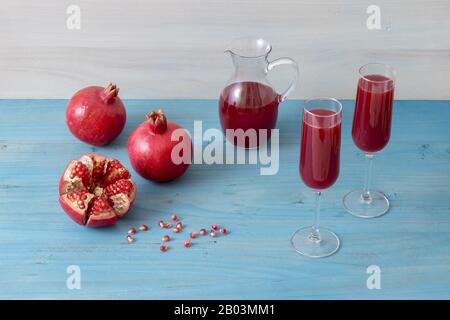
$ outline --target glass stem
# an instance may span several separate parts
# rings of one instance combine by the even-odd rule
[[[320,242],[321,238],[319,230],[319,226],[320,208],[321,192],[319,191],[314,191],[315,197],[315,214],[314,223],[312,227],[312,231],[309,237],[311,241],[316,242]]]
[[[365,155],[366,159],[366,165],[365,180],[363,192],[362,196],[362,200],[365,202],[371,202],[372,198],[370,192],[372,176],[372,172],[373,160],[374,154],[370,153],[366,153]]]

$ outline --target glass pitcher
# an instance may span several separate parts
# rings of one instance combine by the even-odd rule
[[[269,42],[261,38],[243,37],[234,40],[225,52],[230,53],[235,69],[233,74],[220,96],[219,103],[219,114],[222,128],[228,140],[239,147],[250,148],[255,148],[266,143],[270,137],[271,131],[276,125],[279,104],[286,99],[296,86],[299,75],[297,63],[289,58],[280,58],[269,62],[268,56],[272,49]],[[268,81],[267,75],[271,70],[280,65],[288,65],[294,70],[294,78],[286,90],[280,94],[276,92]]]

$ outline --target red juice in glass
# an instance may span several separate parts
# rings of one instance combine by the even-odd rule
[[[352,215],[363,218],[373,218],[378,217],[388,212],[390,205],[389,200],[383,192],[373,190],[371,185],[372,169],[373,160],[375,153],[381,150],[386,146],[390,139],[393,103],[396,72],[393,67],[383,63],[368,63],[360,67],[358,74],[359,74],[352,129],[352,138],[357,147],[365,153],[366,170],[363,188],[354,190],[345,195],[343,201],[344,208]]]
[[[257,143],[251,143],[247,136],[243,145],[239,145],[239,141],[235,136],[233,143],[246,148],[252,148],[260,145],[259,133],[259,129],[267,129],[267,138],[269,138],[271,133],[270,129],[275,128],[277,118],[278,108],[280,101],[280,95],[275,92],[271,87],[257,82],[237,82],[227,86],[222,92],[219,101],[219,111],[221,124],[224,131],[227,129],[241,129],[245,131],[249,129],[256,129]]]
[[[315,213],[314,224],[310,227],[305,227],[297,230],[291,238],[291,242],[296,251],[303,255],[313,258],[319,258],[329,256],[335,253],[338,249],[340,245],[339,237],[333,232],[325,228],[319,227],[320,203],[322,191],[335,183],[339,175],[340,163],[341,130],[342,112],[342,104],[336,99],[323,97],[325,98],[316,98],[305,101],[305,106],[303,110],[299,170],[301,178],[306,185],[311,188],[315,196]]]
[[[334,111],[325,109],[312,109],[307,111],[304,111],[302,125],[301,152],[300,159],[300,174],[302,179],[307,186],[315,190],[320,190],[328,188],[335,183],[339,175],[340,159],[341,131],[341,114],[337,115]]]
[[[378,152],[387,145],[390,137],[393,98],[394,94],[394,81],[384,75],[370,74],[359,79],[358,84],[352,130],[352,136],[353,140],[359,149],[368,153]]]

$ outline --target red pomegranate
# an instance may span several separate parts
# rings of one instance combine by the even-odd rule
[[[130,209],[135,198],[136,190],[135,184],[132,180],[129,172],[117,159],[109,159],[101,155],[93,154],[82,155],[79,160],[72,160],[66,168],[60,179],[59,186],[59,201],[63,209],[73,220],[79,224],[91,227],[100,227],[112,225],[120,218],[127,214]]]
[[[192,144],[191,139],[187,131],[177,124],[167,120],[164,112],[160,109],[159,111],[154,111],[146,117],[148,119],[133,131],[128,140],[128,153],[132,166],[136,172],[146,179],[158,182],[165,182],[173,180],[183,175],[188,168],[191,160],[192,148]]]
[[[125,108],[121,100],[118,96],[119,88],[110,83],[105,88],[97,86],[92,86],[81,89],[71,98],[66,111],[66,122],[68,127],[72,134],[82,141],[97,146],[101,146],[112,142],[122,131],[125,125],[126,119],[126,113]]]

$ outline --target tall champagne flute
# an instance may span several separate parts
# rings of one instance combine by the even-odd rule
[[[303,112],[301,145],[299,171],[303,182],[315,193],[315,217],[313,226],[300,229],[294,233],[291,242],[296,251],[305,256],[313,258],[319,258],[328,256],[334,254],[338,249],[340,245],[340,241],[337,235],[331,231],[319,227],[320,201],[322,191],[335,183],[339,175],[341,135],[342,105],[338,100],[331,98],[317,98],[306,101]]]
[[[396,73],[393,67],[380,63],[370,63],[360,67],[352,130],[352,138],[357,147],[365,153],[366,161],[366,172],[364,188],[350,192],[344,197],[343,202],[344,208],[353,215],[365,218],[372,218],[380,216],[386,213],[389,209],[390,204],[386,196],[381,192],[371,190],[372,163],[375,153],[383,149],[387,144],[390,137],[392,112]]]

